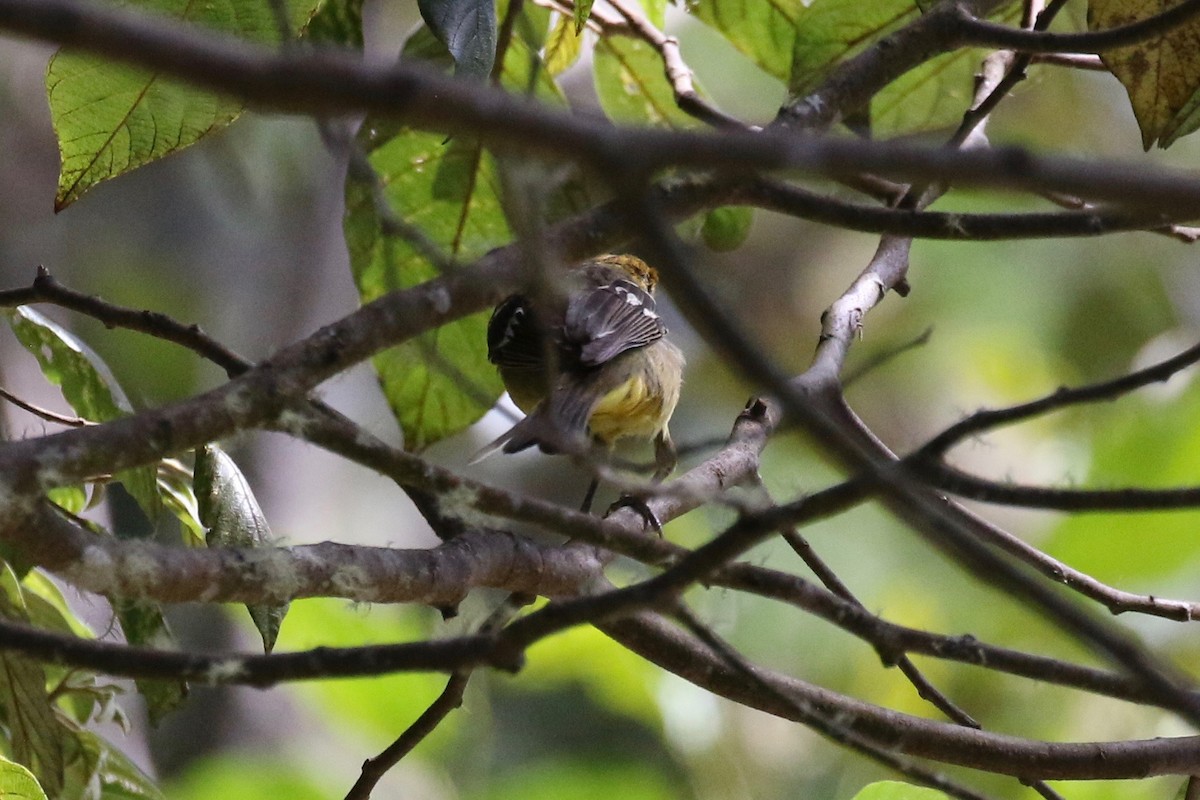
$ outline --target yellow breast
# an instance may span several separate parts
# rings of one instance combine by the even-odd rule
[[[662,394],[651,389],[641,375],[632,377],[609,392],[594,406],[588,421],[589,431],[594,438],[606,444],[611,444],[620,438],[629,437],[651,438],[661,430],[666,422],[668,414]]]

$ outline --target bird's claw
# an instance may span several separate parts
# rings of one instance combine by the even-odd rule
[[[624,507],[632,508],[643,519],[643,530],[652,529],[660,538],[664,538],[663,526],[656,514],[652,511],[644,498],[632,495],[622,495],[608,508],[605,517],[610,515],[617,510]]]

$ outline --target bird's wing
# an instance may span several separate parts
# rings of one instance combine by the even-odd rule
[[[497,306],[489,321],[487,332],[488,354],[489,361],[502,367],[542,370],[545,360],[545,347],[542,328],[535,318],[528,300],[524,295],[513,295]]]
[[[611,283],[593,288],[572,297],[566,312],[563,335],[564,344],[577,352],[578,363],[584,367],[594,367],[609,361],[624,352],[651,344],[666,335],[666,327],[657,313],[654,298],[629,280],[616,280]]]

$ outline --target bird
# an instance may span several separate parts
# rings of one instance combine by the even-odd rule
[[[675,468],[678,457],[667,426],[678,402],[683,379],[684,355],[666,337],[668,330],[657,312],[654,294],[659,279],[656,271],[636,255],[608,254],[578,263],[567,271],[560,291],[539,296],[523,293],[509,296],[495,308],[487,328],[488,359],[495,365],[514,404],[527,415],[481,451],[473,462],[499,451],[512,454],[537,445],[545,453],[579,453],[593,443],[609,451],[622,438],[655,441],[655,483],[665,478]],[[581,510],[588,512],[599,481],[593,479]],[[647,520],[657,529],[662,529],[651,516]]]

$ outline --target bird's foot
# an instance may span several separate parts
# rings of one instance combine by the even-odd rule
[[[656,514],[652,511],[644,498],[632,495],[621,495],[607,510],[605,517],[609,516],[615,511],[621,508],[626,507],[633,509],[643,519],[643,530],[649,529],[654,531],[662,539],[664,535],[662,525]]]

